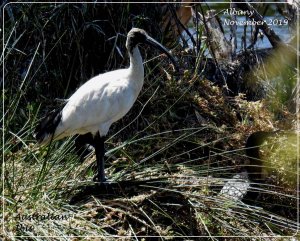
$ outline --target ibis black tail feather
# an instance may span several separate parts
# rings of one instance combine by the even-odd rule
[[[34,135],[38,143],[45,143],[52,139],[56,129],[60,122],[61,121],[62,113],[61,109],[57,109],[48,113],[40,122],[36,128],[34,132]]]

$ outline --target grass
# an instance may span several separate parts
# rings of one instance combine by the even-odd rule
[[[222,185],[236,168],[230,164],[239,161],[243,154],[239,150],[224,151],[213,148],[213,144],[226,140],[233,143],[237,141],[234,131],[230,135],[227,128],[222,131],[215,127],[196,127],[173,130],[163,124],[173,122],[160,119],[179,118],[159,107],[160,116],[155,113],[147,114],[143,112],[134,122],[121,132],[107,141],[109,161],[109,166],[106,170],[111,180],[122,182],[132,180],[138,181],[159,178],[164,179],[153,183],[149,182],[133,191],[124,189],[122,195],[105,195],[95,198],[91,197],[83,202],[75,205],[69,205],[70,199],[85,185],[90,185],[93,174],[91,167],[95,161],[94,155],[89,156],[82,165],[74,153],[72,140],[55,143],[51,148],[41,148],[35,145],[31,135],[32,130],[30,121],[25,125],[22,133],[10,133],[10,138],[6,139],[5,154],[6,175],[5,188],[7,201],[6,206],[6,224],[11,234],[24,235],[56,235],[60,236],[73,235],[77,236],[112,235],[156,235],[160,236],[203,235],[237,235],[246,236],[250,232],[259,235],[289,234],[296,230],[295,215],[283,221],[281,215],[268,212],[274,198],[281,200],[283,207],[293,213],[296,201],[294,190],[284,190],[273,184],[262,186],[260,191],[263,197],[258,205],[268,209],[259,208],[242,203],[233,203],[229,200],[222,200],[211,187]],[[20,222],[14,216],[38,213],[46,214],[50,212],[67,215],[72,218],[57,222],[37,222],[25,220],[21,222],[34,226],[35,232],[16,232],[16,224]],[[138,122],[141,117],[149,121],[138,133],[118,144],[118,139],[131,132],[131,126],[143,125]],[[147,99],[150,106],[152,101],[157,103],[156,98],[162,98],[157,94],[153,96],[148,93],[152,99]],[[203,155],[205,145],[211,147],[209,158]],[[187,93],[180,100],[170,99],[184,106]],[[130,112],[124,121],[131,122]],[[183,88],[178,87],[176,91],[186,93]],[[172,96],[176,96],[173,89],[167,89],[172,92]]]
[[[262,149],[268,180],[252,189],[260,194],[257,199],[234,202],[219,195],[219,190],[235,173],[239,172],[247,160],[244,154],[244,143],[248,134],[261,129],[270,129],[275,125],[274,116],[268,107],[268,100],[249,102],[242,96],[229,97],[224,94],[222,88],[214,85],[187,65],[184,77],[172,77],[172,70],[165,59],[160,56],[143,53],[147,61],[145,65],[146,72],[145,85],[132,110],[111,128],[110,137],[106,142],[108,160],[106,171],[110,180],[118,182],[119,188],[104,190],[90,189],[95,170],[95,157],[92,153],[82,162],[75,152],[73,144],[74,138],[56,142],[46,147],[37,146],[32,135],[34,129],[44,110],[53,107],[49,101],[58,96],[67,96],[73,90],[76,80],[82,81],[103,70],[126,64],[120,53],[126,53],[121,47],[126,39],[116,34],[112,40],[103,33],[108,33],[99,23],[92,20],[93,9],[86,5],[59,5],[51,7],[40,5],[42,15],[27,22],[38,9],[24,7],[17,10],[18,25],[8,21],[5,39],[8,40],[4,51],[5,83],[3,96],[5,107],[3,128],[5,140],[3,144],[4,156],[4,184],[3,197],[5,212],[1,214],[5,224],[6,235],[3,240],[19,240],[15,236],[31,236],[31,240],[69,240],[68,236],[74,236],[73,241],[84,239],[75,236],[102,236],[103,240],[113,239],[116,235],[135,238],[142,236],[156,236],[160,239],[173,239],[177,236],[207,236],[213,240],[219,240],[214,236],[244,236],[276,236],[294,235],[298,227],[296,210],[297,200],[296,172],[297,148],[297,137],[286,133],[266,142]],[[88,40],[83,30],[92,29],[98,38],[105,35],[107,44],[113,43],[107,54],[108,63],[99,62],[99,70],[89,61],[82,43]],[[132,6],[115,13],[108,7],[108,13],[120,14],[120,19],[113,17],[114,21],[125,21]],[[74,55],[58,60],[66,45],[74,46]],[[177,52],[177,57],[184,63],[191,53]],[[25,36],[33,39],[44,34],[32,44],[20,45],[26,40]],[[204,50],[193,56],[199,64]],[[114,33],[125,33],[124,28],[115,28]],[[284,109],[285,113],[292,119],[294,114]],[[64,26],[61,19],[68,19]],[[57,236],[56,238],[37,236]],[[20,31],[26,22],[27,27]],[[85,195],[87,191],[93,195]],[[65,72],[63,66],[68,66]],[[81,66],[80,72],[76,66]],[[141,21],[146,18],[137,18]]]

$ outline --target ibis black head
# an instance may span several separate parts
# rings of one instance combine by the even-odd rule
[[[129,51],[132,52],[133,49],[140,43],[145,43],[148,35],[144,30],[137,28],[133,28],[128,32],[127,37],[126,46]]]
[[[133,28],[128,32],[127,37],[126,46],[129,52],[132,53],[133,50],[138,44],[143,43],[147,44],[161,51],[167,55],[175,66],[176,70],[178,70],[178,66],[175,60],[168,50],[158,42],[149,36],[144,30],[137,28]]]

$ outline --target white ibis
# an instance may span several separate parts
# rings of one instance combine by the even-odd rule
[[[127,36],[126,46],[130,59],[130,64],[129,68],[112,71],[95,76],[80,87],[67,101],[62,110],[57,110],[47,115],[38,125],[35,132],[35,136],[39,144],[47,144],[54,140],[58,140],[71,135],[80,134],[92,133],[94,141],[98,173],[93,180],[100,182],[105,182],[104,161],[104,155],[105,151],[104,146],[105,137],[107,134],[111,125],[125,115],[131,108],[135,102],[142,88],[144,80],[144,70],[142,58],[138,46],[139,44],[144,43],[156,48],[165,53],[173,63],[176,68],[177,64],[166,48],[152,38],[143,29],[132,28]]]

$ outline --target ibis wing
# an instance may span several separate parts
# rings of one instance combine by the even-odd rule
[[[95,77],[84,84],[70,97],[68,102],[62,111],[62,117],[55,133],[55,139],[59,139],[74,134],[82,134],[90,132],[94,133],[100,129],[102,125],[106,125],[109,129],[110,124],[124,116],[129,110],[133,104],[136,98],[131,89],[128,85],[124,84],[126,71],[121,70],[113,71],[114,75],[112,79],[112,71]]]

